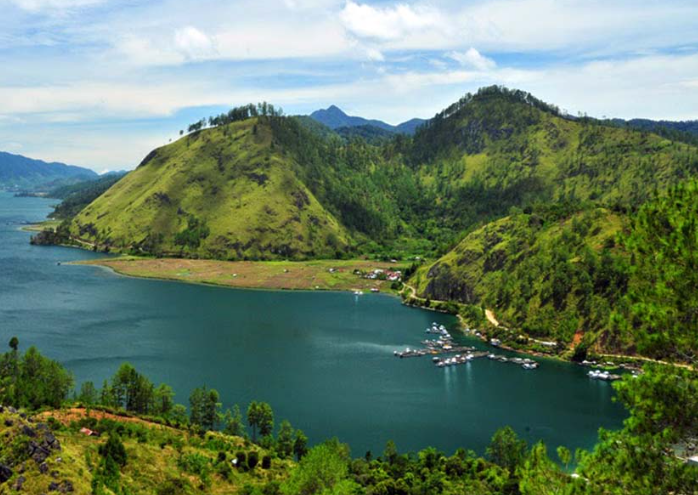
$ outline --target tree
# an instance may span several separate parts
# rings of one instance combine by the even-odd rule
[[[128,363],[123,363],[112,378],[111,387],[111,391],[115,407],[121,408],[141,414],[146,414],[150,413],[153,406],[154,392],[154,386],[150,380],[136,371],[134,367]]]
[[[339,443],[336,439],[328,441],[313,448],[303,457],[298,466],[292,473],[290,479],[284,484],[282,492],[294,494],[345,493],[354,493],[356,485],[348,479],[350,458],[348,446]]]
[[[11,351],[18,352],[19,342],[18,337],[14,336],[10,339],[9,343],[9,347],[13,350]]]
[[[73,376],[57,362],[42,356],[36,348],[31,346],[21,359],[16,395],[17,395],[16,403],[17,407],[26,407],[32,409],[37,409],[43,406],[59,407],[70,391],[73,384]]]
[[[199,426],[205,430],[214,430],[219,420],[219,413],[221,405],[219,401],[219,393],[214,389],[208,389],[204,386],[193,390],[190,396],[190,424]]]
[[[398,456],[398,451],[395,442],[392,440],[388,440],[385,448],[383,456],[384,460],[390,464],[393,464],[396,460]]]
[[[307,436],[299,429],[297,429],[294,437],[293,452],[299,461],[307,454],[308,450],[307,446],[308,440]]]
[[[184,425],[188,424],[188,420],[186,408],[184,405],[179,404],[175,404],[172,409],[170,415],[170,419],[176,424],[180,425]]]
[[[172,388],[165,384],[161,384],[154,390],[154,413],[166,417],[170,414],[174,405],[174,392]]]
[[[90,381],[85,381],[81,386],[80,392],[78,396],[78,401],[85,405],[90,406],[96,404],[98,400],[98,392],[94,385],[94,383]]]
[[[248,425],[253,429],[253,441],[257,442],[257,435],[258,431],[262,437],[270,435],[273,431],[274,425],[273,412],[270,405],[268,403],[252,401],[248,407],[247,414],[247,419]]]
[[[294,444],[294,431],[289,421],[283,420],[280,425],[280,428],[277,439],[277,450],[281,458],[287,458],[293,456]]]
[[[221,406],[219,393],[214,389],[210,389],[205,397],[205,401],[202,419],[202,426],[208,430],[214,430],[218,423],[220,415],[220,410]]]
[[[510,474],[514,474],[525,458],[527,446],[525,441],[519,438],[512,428],[507,426],[498,430],[493,436],[490,445],[486,450],[486,455],[490,461],[508,470]]]
[[[230,409],[226,410],[223,420],[224,428],[224,432],[229,435],[236,436],[245,436],[244,425],[240,409],[238,405],[234,405],[232,413],[231,413]]]

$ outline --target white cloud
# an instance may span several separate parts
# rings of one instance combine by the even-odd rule
[[[466,67],[481,71],[491,70],[496,67],[495,61],[480,54],[476,49],[472,47],[465,52],[461,52],[453,51],[447,54],[448,57],[456,61]]]
[[[193,60],[210,58],[216,56],[216,51],[214,41],[208,36],[196,28],[191,26],[184,27],[186,28],[179,29],[175,32],[174,39],[175,45],[179,51],[183,53],[187,58]]]
[[[443,23],[440,12],[434,8],[422,6],[412,6],[405,4],[399,4],[395,6],[382,8],[369,5],[356,3],[352,0],[348,0],[340,15],[341,21],[350,32],[360,37],[372,38],[380,40],[395,40],[425,29],[436,28]]]
[[[23,10],[34,12],[49,10],[56,10],[56,11],[69,9],[94,5],[102,2],[102,0],[11,0],[11,3],[13,3]]]

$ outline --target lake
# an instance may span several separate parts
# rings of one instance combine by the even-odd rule
[[[98,387],[126,360],[156,383],[166,382],[175,389],[178,401],[187,405],[190,390],[202,384],[218,389],[226,408],[238,403],[244,409],[252,399],[271,403],[277,424],[284,418],[305,431],[313,443],[334,436],[349,444],[355,457],[369,450],[379,455],[388,439],[394,439],[401,452],[434,446],[449,453],[462,446],[482,454],[496,428],[509,424],[530,443],[542,439],[550,447],[591,448],[596,441],[598,427],[619,428],[626,415],[608,383],[589,379],[583,367],[545,359],[538,370],[528,372],[515,365],[480,359],[461,366],[439,369],[428,358],[396,359],[392,350],[418,346],[425,337],[424,329],[434,321],[447,326],[455,335],[458,326],[455,317],[402,306],[398,299],[385,295],[356,296],[350,293],[241,290],[121,277],[99,267],[57,264],[75,260],[92,259],[103,255],[70,248],[29,246],[29,233],[19,230],[23,223],[44,220],[55,200],[16,197],[0,191],[0,342],[17,335],[22,349],[34,344],[45,354],[61,362],[74,373],[77,383],[91,379]],[[483,342],[460,336],[459,341],[484,348]]]

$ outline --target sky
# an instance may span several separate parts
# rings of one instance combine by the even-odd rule
[[[167,143],[191,122],[241,104],[266,101],[282,107],[287,114],[306,114],[334,103],[348,113],[396,124],[414,117],[428,118],[466,93],[494,83],[522,89],[573,114],[583,112],[596,117],[647,118],[679,120],[698,119],[698,3],[694,0],[438,0],[427,1],[321,0],[0,0],[0,150],[52,161],[59,161],[89,167],[99,172],[134,168],[151,149]]]

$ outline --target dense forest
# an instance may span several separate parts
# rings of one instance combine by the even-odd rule
[[[496,432],[485,452],[478,453],[462,448],[449,455],[430,447],[417,453],[401,453],[391,440],[382,452],[353,457],[348,446],[334,439],[309,447],[306,436],[287,421],[276,424],[272,407],[264,402],[250,402],[244,416],[238,407],[222,412],[218,392],[201,386],[191,392],[188,414],[186,407],[173,403],[174,391],[166,384],[157,385],[126,363],[99,389],[91,382],[83,383],[78,392],[72,392],[72,377],[61,365],[41,355],[34,347],[22,355],[17,338],[12,338],[9,351],[1,357],[0,376],[3,424],[0,445],[0,476],[7,486],[34,494],[46,489],[100,494],[151,493],[223,493],[232,491],[251,495],[378,494],[430,495],[435,494],[618,494],[654,495],[660,493],[693,494],[698,484],[698,467],[686,463],[681,457],[691,450],[698,418],[698,376],[695,371],[649,364],[639,377],[628,376],[615,384],[619,398],[631,413],[622,431],[600,431],[599,442],[593,450],[572,452],[561,446],[552,451],[542,443],[528,445],[508,426]],[[67,421],[64,411],[78,411],[86,407],[86,414]],[[54,473],[49,473],[49,466],[62,466]]]

